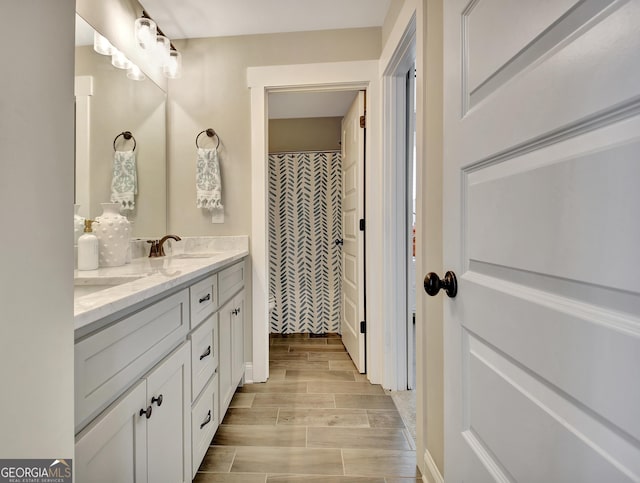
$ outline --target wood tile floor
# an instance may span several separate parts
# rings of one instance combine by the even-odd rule
[[[200,483],[288,483],[301,482],[324,483],[413,483],[422,481],[417,468],[414,443],[391,399],[380,386],[370,384],[364,375],[358,373],[346,352],[339,336],[312,337],[300,333],[288,336],[272,336],[270,342],[270,377],[268,383],[247,385],[238,389],[193,482]]]

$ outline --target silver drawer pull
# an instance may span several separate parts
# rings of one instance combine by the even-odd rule
[[[210,300],[211,299],[211,295],[209,292],[207,295],[199,299],[199,303],[203,303]]]
[[[211,410],[209,410],[207,416],[207,417],[204,422],[200,425],[200,429],[201,429],[205,428],[203,427],[210,423],[212,419],[212,415]]]
[[[200,360],[204,360],[203,359],[211,354],[211,345],[209,345],[205,351],[200,357]]]

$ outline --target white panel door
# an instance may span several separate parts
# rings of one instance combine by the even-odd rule
[[[445,475],[447,482],[621,482],[640,481],[640,216],[640,1],[591,0],[567,1],[446,0],[444,15],[445,94],[444,101],[444,266],[458,275],[458,296],[445,302]]]
[[[360,322],[364,320],[364,288],[363,284],[364,242],[363,232],[359,230],[359,220],[363,218],[364,206],[363,186],[364,154],[364,129],[360,127],[360,117],[365,113],[365,93],[361,90],[342,121],[342,215],[343,243],[341,328],[342,340],[352,360],[361,373],[365,373],[365,334],[360,331]]]

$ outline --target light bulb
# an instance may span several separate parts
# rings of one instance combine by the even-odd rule
[[[127,71],[127,77],[130,79],[138,81],[142,81],[146,78],[144,74],[139,67],[135,64],[131,63],[131,65]]]
[[[166,37],[161,35],[157,35],[155,48],[154,55],[156,59],[156,63],[160,66],[163,66],[167,61],[169,56],[170,46],[170,40]]]
[[[129,69],[132,64],[130,60],[120,51],[116,50],[112,55],[112,60],[111,62],[114,67],[122,69]]]
[[[139,18],[135,20],[134,33],[139,46],[143,49],[153,49],[155,45],[155,40],[157,32],[157,27],[155,22],[148,18]]]
[[[109,40],[96,31],[94,31],[94,50],[98,53],[102,55],[112,55],[115,49],[109,41]]]
[[[173,79],[180,78],[182,73],[182,61],[180,52],[171,49],[168,60],[164,63],[163,68],[163,72],[166,77]]]

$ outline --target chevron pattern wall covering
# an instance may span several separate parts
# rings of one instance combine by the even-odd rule
[[[335,245],[335,240],[342,238],[341,213],[341,196],[342,174],[340,152],[302,152],[269,155],[269,280],[270,293],[275,296],[276,302],[270,321],[271,333],[340,333],[341,287],[341,248]]]

